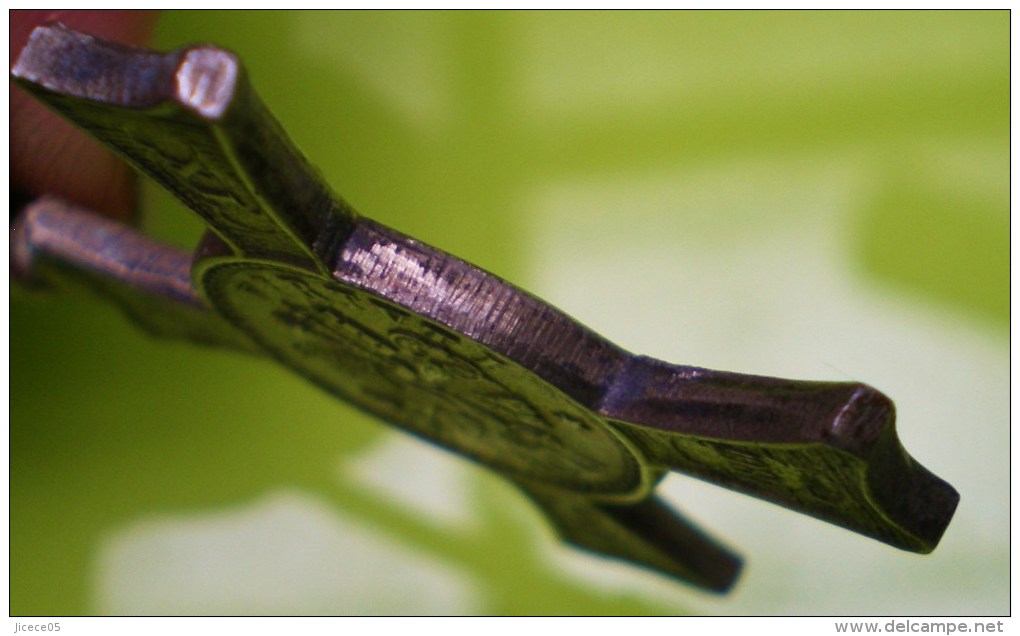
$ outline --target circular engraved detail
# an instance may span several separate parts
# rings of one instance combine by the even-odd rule
[[[369,292],[283,266],[261,263],[227,263],[210,266],[203,275],[203,284],[211,303],[287,366],[340,397],[411,432],[474,459],[509,476],[589,494],[626,497],[644,486],[645,478],[639,460],[605,422],[530,371],[473,340]]]

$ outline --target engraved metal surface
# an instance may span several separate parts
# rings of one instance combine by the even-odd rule
[[[11,74],[30,92],[46,92],[46,103],[116,151],[121,157],[171,191],[240,254],[295,262],[314,268],[336,248],[335,242],[354,217],[354,212],[332,192],[289,140],[253,91],[238,60],[230,52],[202,46],[174,53],[160,54],[98,40],[90,36],[59,27],[36,29]],[[280,208],[287,208],[286,218],[279,216]]]
[[[17,243],[24,273],[61,271],[132,290],[120,304],[140,322],[165,335],[200,340],[196,333],[236,332],[211,343],[264,353],[343,399],[418,436],[480,462],[512,480],[542,508],[564,540],[594,552],[623,558],[717,592],[730,588],[741,560],[668,509],[652,492],[656,481],[673,469],[815,516],[903,549],[926,553],[935,547],[955,512],[958,493],[909,457],[896,436],[892,401],[866,384],[792,381],[674,365],[627,353],[540,300],[457,258],[358,216],[322,182],[261,104],[235,55],[206,45],[164,55],[107,43],[55,26],[38,28],[11,74],[20,84],[125,157],[205,219],[214,233],[199,247],[191,264],[194,287],[177,296],[188,255],[159,252],[166,267],[146,268],[138,252],[145,239],[124,228],[108,241],[74,241],[74,235],[93,236],[97,221],[75,214],[65,236],[52,211],[29,216]],[[200,326],[194,333],[154,316],[181,302],[192,308],[179,319]]]
[[[211,302],[279,360],[335,394],[418,435],[473,458],[518,480],[531,480],[577,492],[629,498],[648,494],[644,463],[606,423],[525,368],[468,337],[372,293],[283,266],[230,262],[202,270],[202,282]]]

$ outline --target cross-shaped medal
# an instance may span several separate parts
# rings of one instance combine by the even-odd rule
[[[642,565],[706,589],[728,591],[739,574],[741,559],[673,511],[654,493],[658,481],[674,470],[782,505],[910,551],[930,552],[944,533],[958,503],[957,491],[910,458],[895,435],[893,402],[867,384],[783,380],[676,365],[624,351],[544,302],[479,268],[358,215],[323,182],[261,102],[235,54],[204,45],[166,54],[122,46],[52,25],[37,28],[13,69],[11,77],[45,103],[100,140],[202,217],[210,229],[194,255],[155,243],[133,230],[51,197],[28,204],[12,226],[12,272],[28,284],[72,279],[88,284],[152,333],[269,356],[339,398],[403,430],[484,465],[516,484],[540,507],[565,541],[591,551]]]

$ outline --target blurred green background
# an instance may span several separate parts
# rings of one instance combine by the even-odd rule
[[[680,363],[798,378],[866,380],[897,400],[900,436],[913,456],[961,490],[961,506],[940,547],[929,557],[903,553],[831,526],[677,475],[664,484],[668,499],[743,552],[749,563],[733,595],[719,598],[561,547],[526,500],[478,468],[373,422],[268,362],[144,337],[109,307],[89,297],[12,298],[10,369],[10,608],[12,614],[961,614],[1008,614],[1009,62],[1009,12],[672,12],[666,13],[166,12],[158,28],[159,48],[209,41],[238,51],[267,104],[336,189],[362,213],[492,270],[554,303],[628,349]],[[193,246],[202,226],[165,195],[150,188],[145,195],[149,233],[182,246]]]

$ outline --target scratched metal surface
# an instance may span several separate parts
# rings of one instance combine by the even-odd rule
[[[714,331],[705,327],[699,332],[692,328],[691,334],[679,333],[673,327],[657,330],[655,336],[642,334],[641,324],[653,323],[662,324],[662,319],[658,319],[655,301],[663,301],[661,293],[655,293],[654,284],[663,281],[663,276],[640,267],[640,257],[630,259],[603,259],[614,269],[607,272],[604,267],[600,270],[597,262],[591,271],[609,274],[601,277],[592,273],[579,278],[576,264],[569,257],[583,254],[585,243],[596,246],[596,251],[617,253],[626,249],[625,244],[629,241],[636,255],[647,253],[648,238],[616,222],[614,225],[602,220],[603,215],[615,211],[632,213],[647,224],[659,219],[659,228],[685,228],[685,216],[675,209],[688,209],[689,202],[683,194],[673,196],[674,206],[660,202],[652,202],[652,207],[658,205],[663,212],[631,211],[624,207],[622,209],[618,201],[613,201],[613,190],[608,190],[610,196],[598,196],[599,188],[578,184],[577,174],[604,174],[605,169],[592,164],[599,162],[609,165],[608,157],[622,155],[623,158],[614,161],[627,161],[629,155],[636,171],[642,167],[654,177],[656,164],[660,172],[674,169],[670,167],[677,161],[688,162],[687,170],[678,170],[677,173],[681,175],[691,172],[699,174],[698,163],[691,168],[689,159],[678,160],[675,151],[661,148],[650,137],[634,143],[631,148],[623,147],[621,152],[604,151],[601,155],[584,148],[584,138],[572,134],[570,121],[561,121],[563,116],[557,114],[557,108],[564,107],[556,102],[556,89],[543,88],[533,77],[523,83],[531,82],[532,109],[545,112],[545,117],[539,119],[552,125],[558,123],[564,130],[558,136],[553,136],[552,141],[532,147],[531,155],[537,165],[551,157],[561,160],[564,155],[574,157],[574,164],[566,165],[559,176],[548,175],[541,178],[525,178],[533,168],[521,157],[514,157],[514,149],[521,142],[515,136],[494,145],[496,153],[495,163],[501,169],[489,172],[480,169],[478,160],[471,157],[493,156],[477,146],[487,139],[479,136],[485,117],[491,117],[490,124],[503,121],[498,115],[502,112],[500,103],[489,104],[470,99],[470,89],[467,96],[460,95],[460,100],[451,100],[477,117],[458,120],[463,127],[462,136],[453,140],[432,138],[430,142],[430,132],[435,132],[438,121],[442,122],[442,116],[434,113],[443,113],[437,106],[430,116],[428,101],[421,111],[397,112],[391,116],[398,121],[403,121],[406,129],[404,138],[410,141],[400,143],[400,135],[393,132],[389,138],[382,134],[379,138],[387,141],[370,143],[369,136],[379,132],[386,113],[380,116],[373,107],[377,99],[390,104],[392,109],[399,110],[405,96],[393,97],[393,84],[372,85],[373,75],[363,75],[366,62],[356,51],[346,51],[346,56],[339,56],[346,61],[337,72],[342,79],[350,80],[343,86],[352,87],[355,98],[348,95],[337,98],[350,107],[346,112],[353,111],[352,120],[362,124],[343,133],[354,137],[364,135],[363,144],[351,144],[351,138],[343,138],[340,142],[327,143],[319,127],[324,116],[320,114],[318,123],[314,122],[302,134],[299,130],[294,133],[299,142],[320,166],[325,164],[317,153],[324,153],[330,157],[330,148],[323,148],[323,145],[343,146],[336,156],[340,160],[325,169],[341,175],[342,186],[346,196],[363,208],[370,207],[377,218],[380,217],[380,206],[388,203],[397,210],[386,220],[389,225],[397,225],[410,233],[422,235],[430,241],[516,279],[515,267],[525,274],[531,267],[540,268],[533,275],[537,285],[549,285],[550,291],[542,294],[558,303],[557,293],[563,294],[572,305],[570,308],[575,315],[583,312],[583,319],[598,324],[600,311],[615,317],[617,329],[636,329],[623,337],[640,342],[644,337],[655,342],[633,347],[635,350],[662,352],[661,343],[680,341],[688,351],[697,350],[697,340],[719,341],[718,330]],[[481,476],[469,471],[467,480],[477,484],[479,495],[468,495],[468,501],[475,501],[477,496],[482,497],[483,500],[497,500],[500,504],[481,504],[467,506],[470,516],[476,524],[480,518],[487,532],[457,531],[456,522],[448,529],[445,523],[436,521],[437,513],[419,515],[413,505],[409,506],[403,502],[399,494],[394,495],[394,511],[372,511],[358,496],[369,496],[373,491],[373,484],[364,487],[354,486],[349,488],[358,492],[344,493],[343,495],[331,494],[329,488],[323,487],[322,467],[340,462],[348,467],[357,466],[359,461],[381,462],[397,474],[399,480],[418,482],[422,490],[416,498],[425,498],[424,492],[439,489],[422,475],[401,473],[399,459],[387,458],[393,453],[409,452],[403,450],[391,451],[390,442],[379,438],[369,425],[352,424],[350,429],[340,433],[328,432],[326,427],[312,426],[301,432],[295,425],[288,426],[297,436],[322,435],[321,448],[317,448],[313,458],[306,458],[307,475],[302,472],[306,469],[288,465],[283,459],[289,453],[304,456],[297,450],[298,444],[281,443],[271,451],[259,448],[257,435],[253,431],[244,431],[240,424],[223,424],[222,418],[232,410],[244,412],[248,409],[252,416],[247,422],[252,426],[273,426],[265,422],[265,410],[271,410],[272,399],[269,404],[257,406],[250,402],[248,404],[240,403],[237,396],[234,399],[205,393],[211,390],[206,388],[204,393],[201,388],[193,389],[198,395],[192,393],[190,402],[204,405],[211,412],[203,417],[178,418],[186,421],[166,426],[162,434],[178,440],[178,444],[187,444],[186,440],[204,440],[211,443],[208,465],[203,464],[205,471],[217,465],[236,473],[236,485],[232,487],[212,486],[208,483],[216,479],[201,479],[201,470],[186,479],[169,480],[183,485],[157,497],[151,491],[133,493],[130,486],[98,488],[97,501],[107,502],[97,508],[115,510],[117,513],[85,515],[86,521],[91,521],[93,527],[98,529],[77,535],[84,544],[74,556],[92,565],[84,569],[95,573],[96,583],[90,590],[82,592],[80,580],[66,593],[78,603],[92,603],[93,607],[124,607],[125,599],[131,596],[125,592],[124,581],[140,576],[145,584],[140,589],[158,589],[161,585],[165,586],[168,582],[157,575],[144,577],[147,550],[156,549],[159,540],[167,540],[157,528],[150,528],[148,533],[137,531],[137,524],[153,518],[152,515],[177,515],[178,540],[185,540],[190,549],[182,551],[185,556],[179,565],[184,572],[189,571],[187,554],[196,554],[195,550],[201,549],[203,535],[206,537],[205,546],[211,541],[214,543],[217,531],[210,526],[201,531],[202,512],[221,510],[221,523],[226,523],[228,529],[221,532],[245,532],[244,528],[259,527],[259,519],[288,519],[288,514],[299,517],[309,515],[308,494],[312,493],[311,502],[323,498],[338,504],[339,512],[333,519],[353,520],[355,527],[388,528],[386,535],[392,541],[395,538],[397,549],[389,551],[400,553],[400,549],[423,547],[433,555],[433,563],[420,563],[421,576],[432,577],[439,572],[446,588],[441,585],[436,588],[453,590],[430,606],[437,612],[449,611],[449,607],[475,607],[464,611],[509,611],[506,607],[516,611],[537,611],[536,607],[560,608],[559,611],[572,611],[568,608],[575,608],[574,611],[586,611],[582,608],[598,606],[607,607],[606,598],[619,605],[607,605],[618,609],[617,611],[681,611],[683,609],[698,609],[700,603],[705,603],[704,599],[679,595],[658,588],[644,594],[644,601],[629,601],[617,588],[607,591],[591,580],[601,575],[592,573],[592,570],[571,575],[570,580],[562,581],[557,572],[560,567],[554,559],[557,558],[540,553],[532,562],[515,562],[511,568],[499,568],[498,552],[490,542],[500,542],[500,537],[510,537],[515,531],[540,535],[539,529],[514,530],[513,524],[506,524],[500,508],[513,505],[513,495],[490,495],[493,489],[499,493],[498,487],[490,484]],[[112,453],[104,453],[104,461],[123,466],[138,466],[138,454],[146,455],[149,441],[138,440],[133,443],[130,436],[115,435],[107,427],[98,429],[102,434],[97,436],[85,436],[85,448],[103,449],[105,440],[119,440],[114,445],[124,445],[122,456],[111,458]],[[267,392],[291,395],[293,391],[302,396],[301,406],[292,405],[292,400],[282,400],[287,405],[280,417],[288,421],[303,415],[311,422],[324,416],[314,414],[331,408],[325,400],[318,404],[324,410],[318,411],[307,404],[319,398],[297,388],[277,389],[277,382],[286,384],[286,380],[279,380],[267,371],[269,380],[261,380]],[[526,18],[519,22],[500,23],[503,18],[493,18],[487,23],[488,18],[478,18],[481,26],[492,29],[501,27],[512,33],[515,30],[531,34],[535,39],[531,41],[523,37],[523,41],[531,43],[523,46],[542,52],[544,47],[553,46],[548,39],[542,39],[552,29],[546,22],[530,22]],[[799,593],[795,601],[782,599],[774,602],[772,611],[794,611],[791,607],[809,608],[800,611],[810,611],[810,606],[825,612],[826,602],[837,603],[829,598],[828,594],[814,597],[806,587],[797,587],[797,576],[779,577],[781,590],[797,590]],[[145,388],[148,384],[130,377],[127,385],[133,395],[106,401],[137,413],[145,413],[148,419],[141,419],[145,430],[151,430],[155,422],[169,422],[169,417],[164,419],[155,416],[150,411],[163,409],[148,408],[145,396],[152,398]],[[314,119],[301,117],[302,108],[310,107],[293,99],[295,84],[304,80],[290,76],[277,79],[280,86],[290,90],[280,90],[279,104],[265,95],[280,117],[289,123],[293,119]],[[424,19],[422,30],[438,41],[458,42],[457,33],[466,33],[470,24],[457,24],[458,20],[466,20],[466,18],[443,18],[442,15]],[[615,274],[631,272],[629,287],[641,287],[642,279],[652,279],[652,297],[636,311],[630,311],[634,307],[620,306],[615,308],[606,298],[624,297],[634,298],[634,292],[620,287]],[[206,372],[209,378],[207,386],[213,386],[212,376],[233,375],[233,381],[240,386],[236,396],[244,395],[243,389],[249,389],[252,382],[258,384],[259,380],[247,377],[248,372],[230,366],[225,374],[223,368],[203,354],[195,354],[207,365],[212,365],[219,373]],[[465,176],[452,181],[448,173],[449,165],[443,164],[442,169],[428,166],[429,159],[443,155],[444,143],[452,146],[463,155],[459,162],[456,156],[448,160],[460,169],[457,173]],[[305,599],[291,599],[293,612],[315,603],[315,599],[328,597],[330,593],[321,590],[331,586],[323,585],[321,588],[314,588],[315,576],[302,578],[304,584],[312,587],[306,590]],[[994,305],[988,305],[988,302],[972,298],[961,303],[952,293],[944,291],[937,295],[943,302],[956,300],[955,306],[976,308],[978,314],[995,314]],[[404,169],[414,192],[401,192],[385,185],[386,180],[378,175],[393,172],[395,167]],[[721,610],[739,612],[741,607],[762,607],[758,611],[770,611],[768,599],[757,601],[751,596],[738,596],[731,607],[717,608]],[[304,47],[327,47],[325,32],[313,24],[304,24],[304,35],[299,39],[319,44],[307,44]],[[421,216],[422,198],[435,197],[435,208],[448,207],[458,222],[451,223],[449,217],[444,221],[440,214]],[[387,584],[386,577],[378,573],[386,568],[372,567],[370,564],[361,564],[353,578],[363,583],[363,576],[378,581],[378,586],[383,589]],[[696,296],[694,301],[689,301],[690,309],[687,309],[688,303],[682,303],[683,312],[674,312],[674,322],[683,321],[685,312],[701,311],[703,306],[711,306],[712,293]],[[231,505],[254,511],[251,518],[243,517],[240,525],[224,521],[222,517],[231,518],[218,506]],[[399,611],[400,600],[387,601],[383,592],[378,598],[363,598],[356,601],[380,608],[379,611]],[[859,598],[843,599],[844,607],[869,607],[868,603],[894,603],[895,600],[878,600],[868,594],[861,594]],[[173,468],[166,467],[160,472],[157,468],[144,472],[153,483],[164,483],[167,477],[184,470],[176,465]],[[257,607],[258,592],[249,593],[249,596],[240,599],[220,599],[218,607],[223,611],[232,603]],[[654,78],[644,88],[653,95],[646,100],[650,110],[657,101],[669,103],[668,89],[665,97],[661,93],[663,89],[656,88]],[[585,221],[593,222],[589,227],[602,228],[615,239],[612,244],[598,242],[599,236],[592,237],[590,231],[579,230],[579,238],[577,228],[583,227]],[[101,348],[106,356],[114,356],[120,366],[131,368],[131,362],[139,353],[122,353],[121,351],[108,351],[109,346]],[[589,18],[579,21],[580,39],[606,28]],[[522,571],[536,577],[539,582],[533,589],[522,590],[519,585],[512,585],[509,577],[519,581]],[[536,254],[530,267],[527,261],[514,256],[515,248],[512,245],[532,244],[532,251]],[[695,156],[708,156],[706,163],[711,167],[711,143],[704,139],[700,145],[692,143]],[[714,316],[703,320],[735,320],[741,314],[737,306],[720,314],[716,311]],[[174,407],[166,410],[176,411],[179,414],[195,407],[186,406],[187,400],[182,397],[168,398],[163,396],[163,400],[171,399]],[[264,549],[281,537],[265,531],[253,542]],[[186,384],[173,377],[168,369],[166,377],[171,381],[178,396],[188,395]],[[477,560],[465,558],[467,554],[474,552],[491,553],[489,565],[476,565]],[[810,155],[816,142],[793,144],[794,154]],[[193,364],[184,361],[188,354],[173,354],[189,371],[185,375],[202,375],[202,369],[193,369]],[[393,68],[406,70],[415,63],[394,53]],[[472,591],[474,583],[465,584],[464,581],[484,581],[492,591],[480,594]],[[237,566],[237,563],[219,563],[217,571],[224,577],[230,577],[231,568]],[[701,507],[710,510],[727,504],[715,504],[716,499],[707,493]],[[709,363],[710,355],[733,356],[733,353],[720,354],[702,349],[698,362]],[[710,366],[727,368],[747,368],[734,356],[733,361]],[[230,41],[230,35],[211,34],[207,38],[241,48]],[[656,587],[650,582],[638,579],[638,583],[616,573],[618,580],[627,581],[628,584]],[[70,349],[85,348],[90,357],[99,354],[86,344],[75,341]],[[982,139],[980,132],[985,129],[968,121],[962,128],[969,131],[976,128],[974,135]],[[256,473],[254,470],[244,468],[253,464],[264,467],[267,464],[277,469]],[[750,321],[742,328],[750,333],[761,333],[761,327]],[[701,224],[704,230],[705,220],[695,213],[688,215],[693,225]],[[176,603],[187,605],[190,602],[185,592],[177,592]],[[60,501],[61,491],[57,485],[50,492],[50,501]],[[600,290],[612,284],[617,296],[607,294],[599,297]],[[719,277],[707,269],[701,271],[701,277],[719,281]],[[604,209],[583,205],[586,197],[596,203],[601,200]],[[619,183],[620,177],[607,173],[604,183]],[[908,445],[913,449],[923,435],[908,437]],[[200,524],[192,529],[181,529],[180,524],[187,526],[188,517]],[[914,124],[919,130],[913,132],[914,137],[924,137],[924,124]],[[533,205],[513,204],[518,197],[530,198]],[[276,493],[291,492],[291,499],[271,499]],[[642,50],[623,49],[627,54],[640,59]],[[769,564],[772,573],[785,571],[782,564]],[[90,406],[83,411],[102,410],[112,408],[109,405]],[[881,123],[883,117],[895,119],[893,114],[880,114],[872,116]],[[353,162],[348,153],[360,152],[361,162]],[[617,335],[611,330],[599,324],[599,331],[611,336]],[[760,151],[755,151],[752,143],[744,152],[759,157]],[[615,89],[610,81],[605,82],[609,86],[602,89],[610,96]],[[587,117],[599,116],[599,104],[589,105],[594,114]],[[557,154],[555,149],[557,141],[568,149]],[[631,188],[631,192],[638,192],[637,201],[641,201],[640,192],[650,188]],[[796,324],[796,314],[785,314],[786,320]],[[388,27],[397,30],[410,27],[400,24],[389,24]],[[96,540],[96,536],[113,536],[107,543]],[[144,351],[151,345],[135,342],[134,346]],[[729,247],[726,239],[719,239],[721,251]],[[299,484],[302,486],[297,495],[287,489]],[[20,447],[19,458],[35,456],[25,454],[25,446]],[[280,61],[263,60],[270,69]],[[782,213],[772,212],[772,217],[783,222]],[[227,444],[215,445],[216,438],[226,438]],[[684,351],[672,356],[672,359],[685,359]],[[640,86],[631,86],[628,92],[640,93]],[[33,440],[33,436],[13,438],[11,447],[14,448],[14,439]],[[46,365],[39,362],[40,367],[52,372],[52,364]],[[149,600],[139,599],[134,607],[143,606]],[[806,25],[785,25],[784,28],[807,28]],[[971,148],[971,155],[980,159],[983,155]],[[680,247],[689,247],[681,238],[675,242]],[[59,404],[50,405],[54,413],[60,413]],[[630,27],[654,28],[647,23],[639,24]],[[445,468],[433,466],[432,471],[441,474]],[[141,373],[142,365],[134,365],[134,374]],[[817,376],[817,373],[793,373],[793,375]],[[350,422],[359,422],[356,414],[350,414]],[[642,156],[651,158],[635,159],[641,149],[645,151]],[[386,144],[396,144],[397,148],[386,151]],[[550,71],[537,70],[534,75],[542,76]],[[12,420],[17,412],[14,408],[19,405],[12,402]],[[342,562],[345,557],[334,553],[333,558]],[[686,294],[682,289],[674,289],[669,293]],[[573,196],[562,194],[573,186]],[[168,17],[168,20],[186,20],[186,17]],[[334,25],[335,28],[354,28],[351,25]],[[809,226],[802,236],[812,237]],[[640,132],[640,117],[633,118]],[[725,345],[721,350],[729,352],[733,345]],[[585,90],[594,89],[576,88],[583,98]],[[513,123],[502,126],[513,132]],[[767,180],[758,182],[767,191]],[[851,371],[852,376],[872,377]],[[213,478],[219,477],[218,472],[205,474]],[[270,504],[259,505],[266,502],[260,496],[270,498]],[[544,246],[552,239],[553,250]],[[36,546],[46,545],[43,540],[35,541]],[[765,143],[765,147],[768,148],[766,133],[764,142],[760,138],[758,143]],[[693,265],[690,262],[680,261],[687,268]],[[936,33],[938,24],[928,25]],[[325,521],[322,526],[329,529],[331,522]],[[744,520],[735,530],[748,525]],[[250,55],[246,49],[243,51],[246,61]],[[191,560],[192,567],[198,567],[198,561]],[[386,557],[367,551],[385,561]],[[517,183],[516,191],[507,184]],[[759,369],[760,371],[772,371],[767,366]],[[378,95],[387,96],[390,100],[381,100]],[[218,423],[210,429],[209,420]],[[787,569],[795,567],[794,562],[785,566]],[[467,537],[475,541],[454,540]],[[217,607],[216,601],[203,601],[212,603],[211,607]],[[970,267],[985,267],[981,262]],[[928,455],[920,452],[916,453],[925,459]],[[741,144],[730,141],[739,150]],[[728,151],[732,157],[736,153],[732,148]],[[725,166],[716,170],[725,174]],[[709,227],[707,234],[711,237],[713,228]],[[267,91],[260,80],[260,90]],[[88,473],[93,480],[98,478],[93,473]],[[823,203],[829,200],[825,196],[820,197]],[[540,238],[529,240],[528,235],[536,236]],[[437,504],[437,509],[442,510],[444,504]],[[758,507],[751,510],[764,514]],[[469,77],[471,68],[463,71]],[[570,154],[571,148],[576,148],[574,156]],[[405,603],[403,611],[411,611]],[[31,377],[30,370],[26,370],[26,377]],[[755,363],[769,364],[760,359]],[[527,223],[522,218],[533,217]],[[158,466],[164,462],[149,462]],[[215,516],[205,519],[215,522]],[[262,607],[272,607],[272,601]],[[994,242],[994,238],[986,238],[986,241]],[[87,395],[93,390],[83,389]],[[586,564],[582,568],[597,567]],[[887,26],[877,29],[882,33]],[[43,488],[35,483],[32,488]],[[886,272],[885,278],[894,278]],[[39,358],[38,352],[30,357]],[[657,182],[652,179],[653,190]],[[52,582],[52,578],[39,580]],[[739,117],[732,118],[739,124]],[[980,143],[974,142],[980,151]],[[556,281],[572,281],[565,284]],[[676,309],[676,303],[668,304]],[[131,335],[125,338],[131,343]],[[311,466],[320,466],[319,469],[312,469]],[[719,494],[719,500],[727,501]],[[922,28],[917,29],[918,33],[924,32]],[[383,28],[383,24],[376,25],[377,28]],[[480,94],[489,94],[477,89]],[[589,138],[598,140],[598,135]],[[752,177],[755,169],[749,170]],[[75,308],[76,313],[81,313],[79,308]],[[894,54],[898,49],[891,47]],[[768,299],[755,298],[764,302]],[[868,135],[862,135],[867,142]],[[648,207],[647,201],[641,207]],[[33,308],[24,309],[30,313]],[[355,89],[362,88],[361,94]],[[249,453],[240,452],[245,448]],[[982,59],[979,54],[974,59]],[[722,284],[726,284],[726,279],[722,279]],[[151,370],[143,373],[151,375]],[[764,522],[756,525],[764,527]],[[919,570],[926,566],[918,565]],[[359,164],[351,167],[349,163]],[[909,598],[902,603],[911,602]],[[720,26],[726,32],[726,26]],[[637,85],[641,81],[633,80]],[[289,115],[280,111],[289,111]],[[627,265],[633,261],[636,265]],[[994,307],[990,313],[988,307]],[[77,461],[83,461],[76,455]],[[439,532],[430,532],[433,528]],[[693,141],[698,141],[695,134]],[[413,32],[420,33],[416,28]],[[771,257],[775,262],[776,256]],[[629,303],[615,303],[617,305]],[[872,357],[877,357],[877,352]]]

